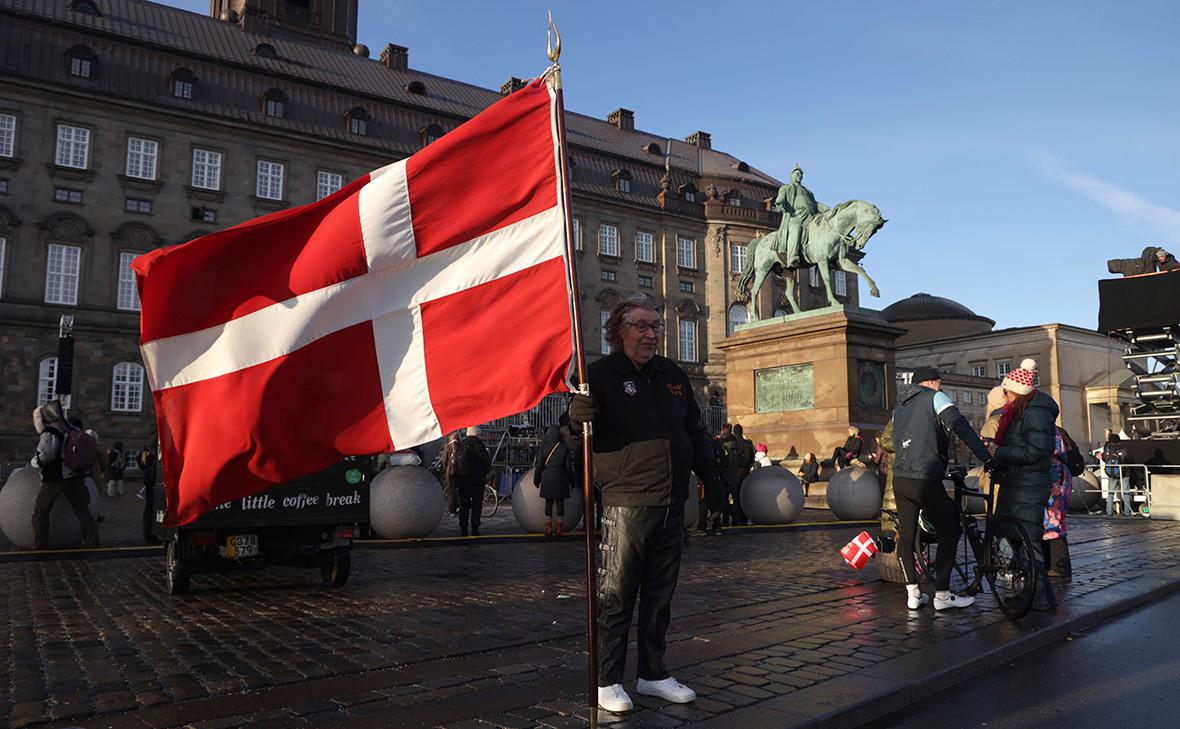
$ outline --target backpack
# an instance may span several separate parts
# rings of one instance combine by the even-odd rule
[[[454,472],[461,476],[473,476],[478,475],[483,466],[481,457],[478,451],[479,444],[463,441],[457,446],[454,458]]]
[[[1085,471],[1085,461],[1076,443],[1064,428],[1057,428],[1061,435],[1066,446],[1066,451],[1064,455],[1065,462],[1072,476],[1081,476]]]
[[[77,473],[87,473],[93,465],[97,459],[97,441],[87,433],[77,428],[70,428],[65,434],[62,440],[61,451],[62,462],[68,468]]]

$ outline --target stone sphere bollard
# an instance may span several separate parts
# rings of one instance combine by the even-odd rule
[[[862,467],[853,466],[841,470],[832,476],[827,485],[826,497],[830,510],[839,520],[866,520],[879,519],[882,505],[882,487],[879,483],[876,473]]]
[[[1087,513],[1097,508],[1101,500],[1101,486],[1099,477],[1092,471],[1086,470],[1081,476],[1073,477],[1071,487],[1070,513]]]
[[[526,533],[543,533],[545,528],[545,501],[540,495],[540,489],[533,484],[533,469],[529,469],[520,477],[512,491],[511,498],[512,510],[518,524]],[[564,502],[564,515],[562,519],[562,529],[567,532],[573,530],[581,520],[583,512],[583,496],[580,488],[571,488],[570,495]]]
[[[741,505],[744,512],[754,524],[783,524],[793,522],[801,515],[804,505],[804,495],[801,483],[796,476],[780,466],[765,466],[753,470],[743,483],[741,491]]]
[[[41,488],[40,469],[26,466],[13,471],[0,491],[0,529],[13,544],[25,548],[32,548],[34,544],[32,518],[37,496]],[[67,499],[63,493],[56,500],[50,512],[49,527],[49,547],[54,548],[77,546],[81,541],[81,527]],[[98,488],[88,476],[84,482],[90,495],[89,510],[93,518],[97,519],[99,508]]]
[[[375,477],[370,486],[370,518],[371,528],[382,537],[391,539],[427,536],[437,528],[442,519],[445,507],[445,501],[440,483],[429,471],[419,466],[393,466],[386,468]]]

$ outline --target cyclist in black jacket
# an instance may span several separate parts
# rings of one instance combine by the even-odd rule
[[[604,509],[598,601],[599,653],[599,706],[611,712],[627,711],[634,707],[622,685],[629,629],[637,598],[641,595],[638,622],[638,692],[678,703],[693,702],[696,693],[673,678],[663,660],[672,596],[678,579],[690,472],[695,471],[702,484],[714,484],[713,447],[685,372],[671,360],[655,354],[662,326],[659,315],[647,298],[633,298],[616,304],[606,324],[606,337],[614,352],[588,366],[589,396],[577,394],[569,405],[571,427],[580,432],[582,423],[593,423],[594,478],[601,487]],[[709,494],[709,504],[717,504],[716,494]]]

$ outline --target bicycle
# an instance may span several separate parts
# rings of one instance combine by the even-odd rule
[[[501,502],[507,499],[507,496],[501,496],[493,485],[489,484],[485,484],[484,496],[481,507],[481,518],[488,518],[495,515]]]
[[[957,593],[973,596],[983,591],[985,581],[1004,615],[1015,620],[1024,617],[1031,609],[1040,575],[1032,540],[1023,525],[1010,514],[995,514],[995,483],[990,484],[987,491],[968,487],[965,482],[966,468],[954,467],[946,475],[954,484],[953,501],[961,524],[963,535],[952,569],[952,590],[958,583]],[[924,575],[931,576],[936,544],[935,530],[919,515],[919,546],[916,550],[917,568]],[[966,505],[968,497],[982,499],[984,505],[982,530],[977,515],[968,512]]]

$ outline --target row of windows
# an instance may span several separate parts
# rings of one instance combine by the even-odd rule
[[[606,223],[601,223],[598,230],[598,255],[621,258],[620,239],[618,226]],[[635,236],[635,261],[655,264],[656,256],[654,233],[637,229]],[[697,269],[696,239],[685,236],[677,235],[677,264],[679,268]],[[583,233],[583,222],[575,217],[573,234],[575,250],[584,250]]]
[[[77,305],[80,280],[81,247],[54,243],[48,245],[47,251],[44,298],[45,303],[73,306]],[[118,278],[116,304],[118,309],[128,311],[140,311],[140,304],[134,273],[131,268],[131,263],[138,254],[133,252],[120,252],[118,264]],[[6,238],[0,237],[0,287],[3,284],[7,242]],[[0,297],[4,291],[0,288]]]
[[[54,161],[57,166],[84,170],[89,169],[92,137],[90,128],[58,123]],[[127,139],[124,171],[127,177],[149,181],[158,180],[159,142],[152,139],[132,136]],[[193,148],[190,185],[197,189],[220,191],[222,186],[223,154],[214,150]],[[258,159],[256,169],[255,197],[272,200],[283,200],[285,191],[285,164],[278,161]],[[0,157],[13,157],[15,153],[16,117],[10,114],[0,114]],[[319,200],[342,188],[344,179],[342,173],[320,170],[317,174],[316,193]],[[82,191],[63,188],[56,188],[54,201],[78,204],[82,203]]]
[[[132,362],[119,362],[112,367],[111,384],[110,409],[115,412],[143,412],[143,396],[144,370],[140,364]],[[38,371],[37,404],[41,405],[56,398],[57,357],[48,357],[40,361]]]
[[[1001,379],[1011,372],[1014,368],[1011,360],[1001,360],[995,362],[996,370],[995,378]],[[972,376],[979,377],[987,377],[987,362],[976,362],[970,364],[970,372]],[[953,365],[940,365],[940,369],[950,372],[953,372]],[[1034,385],[1039,385],[1039,372],[1034,374]]]
[[[694,320],[683,319],[678,321],[677,359],[683,362],[694,363],[699,361],[699,353],[697,341],[697,331],[698,323]],[[611,353],[611,348],[606,337],[607,329],[606,325],[610,315],[610,311],[603,308],[600,312],[600,351],[604,354]]]

